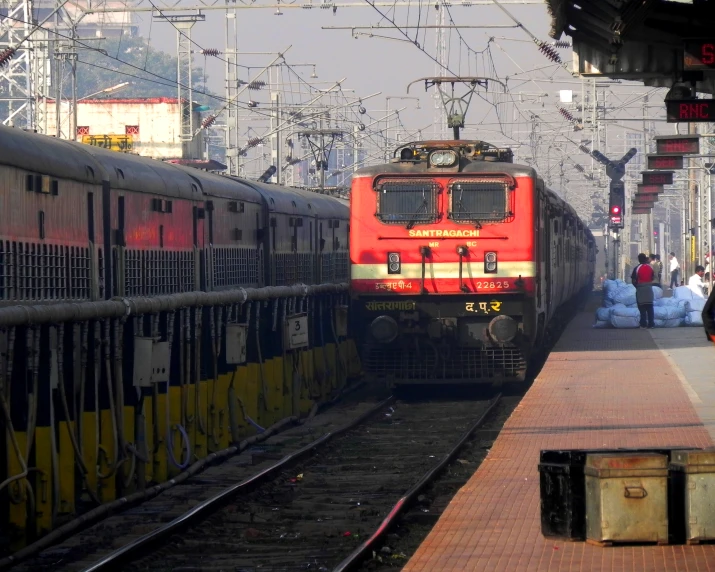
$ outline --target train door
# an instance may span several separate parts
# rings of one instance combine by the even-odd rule
[[[199,285],[200,290],[206,290],[206,275],[204,271],[206,260],[206,254],[204,250],[205,239],[204,238],[204,230],[205,210],[201,203],[199,203],[193,206],[193,215],[192,228],[194,251],[196,273],[194,283]]]
[[[214,253],[214,206],[213,201],[206,201],[206,211],[207,223],[208,243],[206,255],[206,291],[214,290],[215,286],[214,275],[214,264],[215,260]]]
[[[562,238],[563,234],[562,223],[562,217],[558,216],[552,220],[553,238],[554,262],[554,274],[552,278],[553,287],[554,291],[553,296],[553,305],[552,312],[561,304],[562,298],[563,274],[563,243]]]
[[[554,259],[554,251],[552,247],[552,224],[549,214],[548,201],[548,197],[544,195],[541,207],[542,211],[542,230],[543,234],[542,251],[542,258],[545,271],[544,273],[545,287],[545,300],[547,317],[551,316],[553,304],[553,291],[552,282]]]
[[[126,267],[125,212],[125,196],[117,196],[117,228],[115,236],[113,237],[112,262],[114,269],[114,276],[112,288],[113,292],[119,296],[126,296],[127,292],[125,291],[127,282],[126,277]]]
[[[324,252],[325,244],[325,240],[323,236],[323,222],[321,221],[317,223],[318,225],[318,257],[320,261],[320,273],[318,279],[318,284],[327,283],[327,278],[325,270],[326,266],[324,262],[325,253]]]
[[[258,286],[262,287],[270,284],[270,257],[268,254],[270,250],[268,227],[267,218],[268,208],[264,198],[264,202],[260,210],[255,213],[256,242],[257,246],[257,266],[259,270],[258,275]],[[261,215],[265,212],[265,216]]]
[[[537,310],[541,311],[543,302],[543,285],[542,283],[544,271],[543,256],[543,224],[542,201],[542,195],[540,187],[537,182],[536,189],[534,194],[535,198],[535,207],[534,211],[536,216],[535,227],[534,253],[536,274],[535,278],[536,304]]]

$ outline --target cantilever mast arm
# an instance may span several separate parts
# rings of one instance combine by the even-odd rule
[[[462,77],[455,76],[453,77],[425,77],[412,81],[407,87],[407,92],[409,95],[409,89],[413,84],[424,81],[426,82],[431,81],[435,84],[438,83],[476,83],[480,81],[485,81],[498,83],[506,89],[506,84],[498,79],[489,77],[468,76]]]

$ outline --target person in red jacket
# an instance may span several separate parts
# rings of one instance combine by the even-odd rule
[[[631,277],[632,284],[636,287],[636,299],[640,313],[640,328],[654,328],[654,295],[652,287],[654,282],[655,276],[654,270],[648,262],[648,257],[643,253],[638,255],[639,264],[633,271]]]

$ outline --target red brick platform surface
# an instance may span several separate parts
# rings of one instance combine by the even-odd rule
[[[715,571],[715,545],[683,546],[626,546],[601,548],[581,542],[563,542],[546,539],[540,533],[539,453],[541,449],[679,446],[705,447],[713,444],[690,401],[682,382],[647,330],[592,330],[593,315],[589,312],[578,315],[567,328],[532,387],[507,422],[486,459],[470,480],[456,495],[438,522],[403,570],[407,572],[428,571],[567,571]]]

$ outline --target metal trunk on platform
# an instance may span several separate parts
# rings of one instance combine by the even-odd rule
[[[670,467],[671,471],[671,507],[673,508],[671,518],[679,530],[684,531],[684,540],[691,543],[715,539],[715,449],[703,450],[681,451],[674,452]]]
[[[588,541],[600,543],[625,542],[656,542],[662,544],[668,543],[668,508],[667,504],[668,456],[654,453],[621,453],[617,454],[592,454],[587,457],[585,471],[586,495],[586,535]]]

